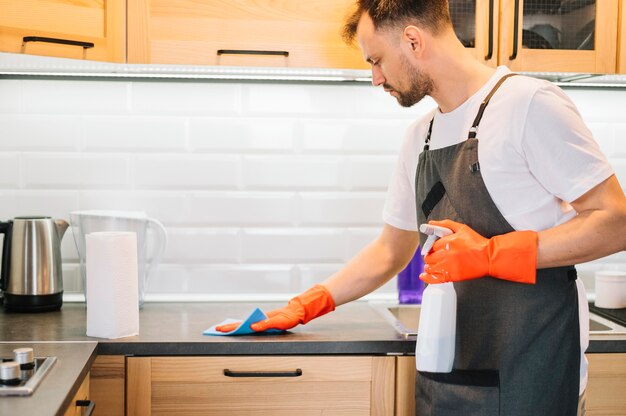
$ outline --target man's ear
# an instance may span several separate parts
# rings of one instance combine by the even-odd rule
[[[413,53],[415,57],[419,57],[423,54],[425,45],[425,37],[423,31],[415,26],[411,25],[406,27],[405,27],[402,38],[404,42],[406,42]]]

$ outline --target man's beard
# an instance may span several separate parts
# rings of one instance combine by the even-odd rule
[[[431,78],[418,69],[411,66],[411,65],[405,56],[401,56],[401,70],[408,76],[409,89],[406,91],[400,91],[387,84],[383,84],[384,88],[394,90],[397,94],[397,100],[400,105],[404,107],[410,107],[422,100],[426,96],[431,94],[433,90],[433,82]]]

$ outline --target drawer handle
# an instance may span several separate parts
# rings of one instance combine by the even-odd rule
[[[266,51],[260,50],[237,50],[225,49],[221,49],[217,51],[217,55],[223,55],[227,54],[236,55],[275,55],[287,57],[289,56],[289,51],[274,51],[270,50]]]
[[[261,371],[257,372],[251,371],[232,371],[228,369],[224,369],[223,374],[228,377],[297,377],[302,376],[303,373],[301,369],[297,369],[294,371]]]
[[[90,416],[92,415],[95,408],[95,401],[89,400],[77,400],[76,402],[76,406],[79,407],[84,407],[82,415],[86,416]]]
[[[92,48],[95,46],[94,43],[88,42],[77,41],[65,39],[54,38],[33,36],[28,36],[23,38],[23,48],[27,42],[44,42],[83,47],[85,49]]]

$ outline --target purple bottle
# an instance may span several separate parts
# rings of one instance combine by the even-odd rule
[[[419,276],[423,271],[424,266],[419,245],[414,255],[414,256],[405,269],[400,272],[397,277],[397,284],[400,304],[421,304],[424,287],[424,282],[419,279]]]

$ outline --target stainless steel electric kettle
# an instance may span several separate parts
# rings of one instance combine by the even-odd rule
[[[4,240],[2,254],[2,265],[0,275],[0,287],[3,293],[3,302],[6,309],[21,312],[35,312],[57,310],[62,306],[63,284],[60,242],[69,225],[65,220],[55,220],[50,217],[17,217],[7,222],[0,222],[0,234],[4,234]]]

